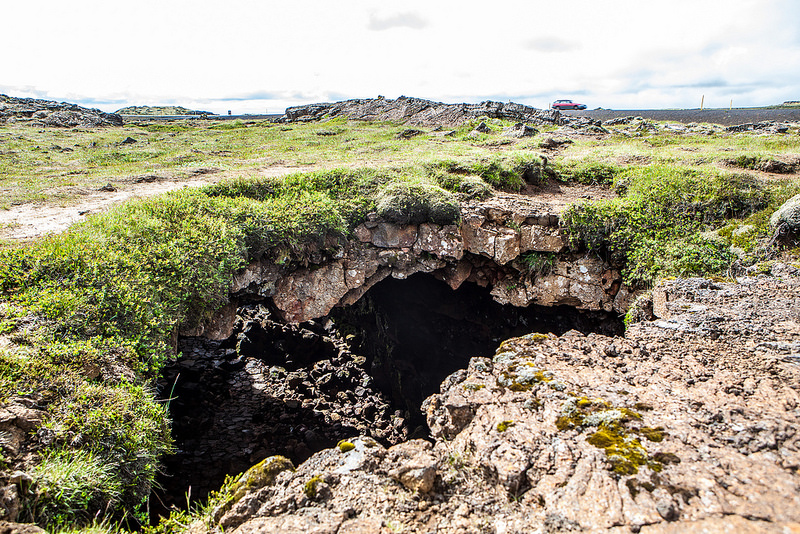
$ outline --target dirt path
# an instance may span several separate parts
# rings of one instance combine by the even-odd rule
[[[189,187],[198,187],[215,183],[239,174],[232,172],[222,172],[214,174],[202,174],[190,179],[177,179],[161,178],[151,182],[131,183],[119,186],[113,191],[93,191],[75,200],[71,200],[69,204],[60,206],[54,205],[27,204],[15,205],[7,210],[0,210],[0,238],[16,242],[28,242],[52,234],[63,232],[71,225],[84,220],[90,215],[104,211],[114,206],[135,198],[146,198]],[[258,171],[260,175],[266,177],[274,177],[313,170],[313,167],[301,167],[269,166]]]

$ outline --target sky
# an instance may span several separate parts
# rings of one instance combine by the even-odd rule
[[[68,101],[110,112],[129,105],[176,105],[219,113],[282,113],[287,106],[361,98],[410,96],[445,102],[511,101],[545,109],[553,100],[569,98],[593,108],[620,109],[696,108],[701,107],[750,107],[800,100],[800,0],[593,0],[458,2],[447,0],[281,0],[137,0],[129,3],[104,0],[7,0],[0,10],[4,21],[0,33],[0,94]]]

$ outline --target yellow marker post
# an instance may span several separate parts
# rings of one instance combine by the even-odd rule
[[[701,111],[702,111],[704,107],[704,94],[701,98],[701,109],[700,107]]]

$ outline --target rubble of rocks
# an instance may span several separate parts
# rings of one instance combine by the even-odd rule
[[[723,161],[726,165],[734,167],[740,167],[751,168],[757,171],[778,174],[791,174],[797,172],[800,167],[800,157],[796,157],[788,158],[788,161],[783,161],[770,158],[759,158],[753,157],[749,158],[745,157],[743,161],[739,159],[727,159]]]
[[[0,123],[26,123],[36,126],[65,127],[80,127],[84,128],[108,126],[123,126],[123,118],[116,114],[104,112],[98,109],[91,109],[68,103],[29,98],[18,98],[0,94]]]
[[[270,455],[281,454],[297,462],[307,459],[313,452],[356,434],[368,435],[388,445],[402,441],[408,434],[404,413],[390,410],[390,401],[376,387],[365,365],[366,359],[351,352],[345,342],[330,328],[315,322],[292,325],[279,321],[262,304],[239,308],[232,336],[223,342],[193,337],[180,339],[178,347],[180,357],[165,367],[158,388],[169,398],[177,453],[164,459],[166,476],[162,477],[163,501],[177,498],[177,505],[183,505],[182,497],[190,486],[194,498],[203,498],[208,492],[219,488],[227,474],[240,473]]]
[[[23,396],[11,396],[0,408],[0,451],[13,458],[23,458],[30,455],[32,444],[28,437],[30,433],[40,427],[45,418],[46,414],[38,405],[34,399]],[[33,527],[33,531],[26,527],[2,521],[2,519],[16,521],[21,511],[21,505],[20,492],[27,488],[31,481],[30,475],[21,471],[16,471],[9,474],[7,478],[7,485],[0,485],[0,531],[4,529],[9,532],[40,532]]]
[[[613,133],[632,137],[640,137],[644,135],[660,132],[666,132],[681,135],[709,135],[727,133],[784,134],[800,131],[800,123],[789,121],[778,122],[774,121],[763,121],[755,123],[745,123],[725,127],[719,124],[690,122],[683,124],[672,122],[657,122],[637,116],[627,116],[609,119],[602,122],[604,129],[614,126]],[[573,126],[575,118],[565,118],[567,125]]]
[[[740,124],[726,127],[724,131],[733,133],[750,132],[756,132],[772,134],[787,134],[790,128],[798,128],[800,125],[796,122],[785,121],[781,122],[773,121],[760,121],[762,122]]]
[[[611,133],[608,129],[604,128],[602,120],[596,120],[589,117],[566,117],[563,122],[564,126],[552,133],[560,135],[603,135]]]
[[[607,120],[602,123],[605,128],[613,127],[613,134],[622,135],[629,137],[640,137],[655,134],[661,132],[665,132],[680,135],[710,135],[724,131],[722,126],[715,124],[702,123],[700,124],[691,122],[686,124],[675,123],[671,122],[656,122],[650,119],[646,119],[636,116],[626,116]]]
[[[319,452],[292,470],[285,463],[264,483],[236,493],[204,522],[192,524],[191,532],[278,532],[357,533],[392,532],[491,533],[608,532],[793,532],[800,529],[800,274],[794,267],[776,263],[770,275],[743,277],[729,283],[700,279],[666,281],[652,292],[653,320],[632,324],[623,339],[569,332],[561,336],[532,334],[503,341],[492,358],[473,358],[466,368],[451,375],[424,405],[434,442],[414,440],[386,448],[370,438],[355,436],[335,447]]]
[[[529,125],[556,125],[561,127],[554,133],[567,136],[602,136],[612,133],[635,137],[663,131],[679,134],[692,134],[711,135],[717,133],[741,133],[745,132],[779,134],[786,134],[800,129],[800,123],[793,121],[765,121],[739,124],[725,127],[720,124],[691,122],[687,124],[679,124],[672,122],[657,122],[634,115],[610,118],[604,121],[587,115],[576,115],[563,114],[556,110],[543,110],[519,104],[487,101],[476,104],[449,104],[402,96],[393,100],[380,97],[375,99],[356,99],[332,103],[319,103],[288,108],[279,122],[311,122],[343,117],[354,120],[397,122],[410,125],[441,128],[458,126],[467,121],[483,118],[491,118],[515,121],[517,126],[505,129],[503,135],[513,137],[526,137],[538,133]],[[453,132],[441,131],[431,135],[452,135]],[[470,135],[474,137],[483,132],[476,128]],[[669,112],[664,110],[662,120],[669,120]]]
[[[562,116],[557,110],[543,110],[519,104],[488,101],[477,104],[448,104],[422,99],[402,96],[394,100],[385,98],[348,100],[334,103],[322,103],[291,107],[286,109],[282,122],[307,122],[323,120],[327,118],[346,117],[352,120],[389,121],[419,126],[457,126],[469,120],[484,117],[511,120],[528,124],[561,124]]]
[[[531,331],[563,333],[572,328],[585,332],[621,333],[621,322],[615,314],[536,306],[521,308],[495,303],[489,291],[471,283],[456,291],[432,277],[419,274],[403,281],[390,279],[372,289],[355,305],[336,309],[327,317],[298,324],[285,323],[264,304],[240,306],[235,315],[233,336],[220,342],[200,337],[178,338],[179,357],[166,367],[158,384],[163,397],[170,397],[170,411],[178,452],[165,460],[167,475],[158,482],[166,495],[158,499],[163,502],[185,495],[190,486],[195,499],[220,486],[226,474],[235,475],[269,455],[281,454],[296,462],[355,433],[371,436],[385,446],[396,444],[408,437],[429,435],[420,406],[426,397],[439,391],[439,384],[449,374],[467,364],[471,356],[491,356],[499,340]]]

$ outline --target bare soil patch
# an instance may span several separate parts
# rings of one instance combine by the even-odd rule
[[[97,190],[86,191],[75,200],[71,200],[67,205],[39,204],[23,204],[11,206],[9,210],[0,210],[0,239],[22,242],[34,240],[48,235],[63,232],[71,225],[83,221],[90,215],[101,212],[131,199],[150,197],[185,188],[208,185],[241,174],[222,170],[221,172],[195,172],[187,176],[178,177],[154,175],[146,175],[123,178]],[[285,175],[312,170],[313,167],[270,166],[259,170],[258,174],[265,177]]]

